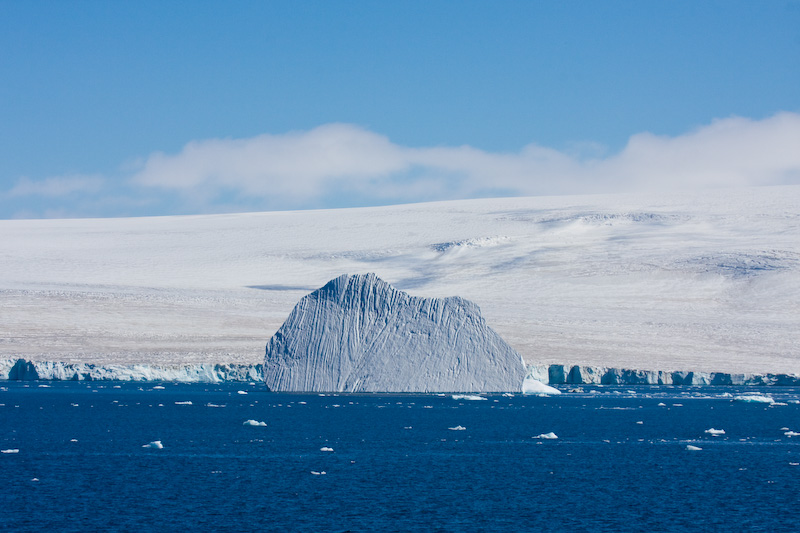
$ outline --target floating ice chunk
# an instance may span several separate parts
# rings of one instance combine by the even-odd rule
[[[788,431],[784,433],[785,436],[790,437],[796,437],[800,436],[800,432],[790,431]]]
[[[704,433],[714,436],[724,435],[725,434],[725,430],[721,429],[710,428],[706,430],[705,429]]]
[[[532,437],[536,439],[540,439],[553,440],[558,439],[557,435],[553,432],[550,432],[542,434]]]
[[[177,401],[176,400],[175,405],[192,405],[192,402],[190,401]]]
[[[247,395],[248,394],[247,391],[240,390],[236,392],[238,393],[237,394],[243,395]]]
[[[697,446],[691,445],[687,445],[685,449],[689,451],[701,451],[702,449],[702,448]]]
[[[523,395],[557,395],[562,392],[555,388],[536,380],[527,377],[523,382],[522,391]]]
[[[266,423],[262,421],[258,421],[251,419],[249,419],[242,423],[246,426],[259,427],[267,427]]]
[[[487,400],[487,398],[482,396],[477,395],[465,394],[454,394],[451,399],[458,400],[467,400],[472,401]]]
[[[75,438],[71,439],[70,438],[70,442],[78,442],[78,439],[73,439]]]
[[[157,440],[158,441],[153,441],[149,443],[142,446],[143,448],[158,449],[163,449],[163,445],[161,441]]]
[[[334,450],[333,448],[324,446],[325,447],[321,447],[320,450],[322,452],[333,452]]]
[[[746,394],[742,395],[734,396],[734,400],[737,401],[751,403],[759,403],[772,404],[776,401],[772,397],[764,395],[752,394]]]
[[[643,425],[644,422],[642,421],[637,421],[636,424],[639,425]]]
[[[502,396],[505,397],[514,397],[514,394],[512,393],[503,393]]]
[[[226,406],[223,404],[219,404],[207,403],[206,405],[207,407],[216,408],[222,408]]]
[[[788,400],[788,402],[786,403],[793,404],[800,404],[800,400],[794,399],[792,400]]]
[[[158,385],[153,387],[154,390],[163,390],[166,388],[163,386]]]
[[[657,406],[662,407],[666,407],[666,404],[662,402],[661,402],[657,404]]]
[[[310,473],[313,475],[326,475],[326,472],[324,471],[311,471]]]
[[[459,425],[456,426],[447,428],[450,430],[457,431],[461,431],[466,430],[466,427]]]
[[[0,450],[0,453],[7,454],[15,454],[19,453],[19,449],[6,449],[4,450]]]
[[[75,403],[71,403],[70,405],[74,407],[79,407],[79,404]]]

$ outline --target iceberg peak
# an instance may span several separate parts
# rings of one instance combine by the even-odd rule
[[[276,391],[333,392],[520,392],[525,374],[523,359],[486,324],[477,305],[460,297],[426,298],[410,296],[371,273],[339,276],[300,300],[286,321],[268,343],[266,349],[264,373],[267,388]]]

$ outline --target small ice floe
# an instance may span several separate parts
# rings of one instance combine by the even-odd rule
[[[40,481],[39,478],[35,478],[35,477],[30,480],[33,482],[38,482]]]
[[[457,431],[461,431],[466,430],[466,427],[459,425],[456,426],[447,428],[450,430]]]
[[[177,401],[176,400],[175,405],[192,405],[192,402],[190,401]]]
[[[786,431],[784,434],[785,436],[790,437],[796,437],[800,436],[800,432],[790,431]]]
[[[701,451],[702,449],[702,448],[697,446],[691,445],[687,445],[685,449],[689,451]]]
[[[788,400],[787,403],[792,404],[800,404],[800,400],[794,399],[790,400]]]
[[[412,426],[407,426],[403,428],[406,430],[411,430],[412,428]]]
[[[223,408],[226,406],[223,404],[219,404],[207,403],[206,405],[207,407],[216,408]]]
[[[553,440],[558,439],[557,435],[553,432],[549,432],[547,433],[541,434],[531,438],[538,439]]]
[[[71,439],[70,438],[70,442],[78,442],[78,439],[73,439],[75,438]]]
[[[784,427],[780,428],[780,431],[788,431],[791,429],[788,427]]]
[[[311,471],[310,473],[313,475],[326,475],[326,472],[324,471]]]
[[[79,407],[79,404],[75,403],[71,403],[70,405],[74,407]]]
[[[503,393],[502,396],[505,397],[514,397],[514,394],[512,393]]]
[[[115,385],[111,388],[117,389],[121,389],[121,386],[119,385]]]
[[[796,462],[790,462],[789,465],[792,466],[800,466],[800,463]]]
[[[42,384],[38,385],[39,388],[50,388],[50,385]]]
[[[643,425],[644,422],[642,421],[637,421],[636,424],[639,425]]]
[[[4,450],[0,450],[0,453],[5,454],[15,454],[19,453],[19,449],[6,449]]]
[[[661,402],[657,404],[657,406],[662,407],[666,407],[666,404],[662,402]]]
[[[143,448],[158,449],[163,449],[163,445],[161,441],[157,440],[158,441],[154,441],[147,443],[149,444],[142,445]]]
[[[721,429],[710,428],[706,430],[705,429],[704,433],[714,436],[725,435],[725,430]]]
[[[325,447],[321,447],[320,450],[322,452],[334,452],[334,449],[330,447],[324,446]]]
[[[764,395],[754,394],[745,394],[733,397],[734,401],[744,402],[749,403],[757,403],[772,404],[776,402],[772,397]]]
[[[487,400],[487,398],[482,396],[477,395],[465,394],[454,394],[451,399],[458,400],[465,400],[472,401]]]
[[[298,401],[300,402],[296,402],[300,405],[305,405],[308,403],[304,401]]]
[[[248,394],[247,391],[240,390],[236,392],[238,393],[237,394],[243,395],[247,395]]]
[[[249,419],[243,422],[244,427],[245,426],[258,427],[267,427],[266,423],[262,421],[258,421],[251,419]]]
[[[166,388],[163,386],[158,385],[153,387],[153,390],[163,390]]]

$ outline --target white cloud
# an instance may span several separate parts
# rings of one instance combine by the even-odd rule
[[[26,177],[20,178],[14,186],[4,194],[8,197],[38,196],[55,197],[64,196],[75,193],[87,193],[92,194],[96,193],[103,187],[104,179],[98,176],[74,175],[68,176],[60,176],[47,178],[40,180],[32,180]]]
[[[177,154],[152,153],[133,177],[134,184],[174,190],[188,197],[208,201],[225,192],[243,196],[288,201],[297,205],[312,204],[327,196],[351,192],[380,201],[411,201],[423,199],[476,197],[496,191],[511,195],[564,194],[592,192],[616,192],[637,190],[800,183],[800,114],[785,112],[760,121],[736,117],[721,119],[682,135],[671,137],[642,133],[632,136],[622,151],[605,157],[583,158],[574,154],[532,144],[515,153],[492,153],[468,146],[452,147],[411,147],[394,144],[387,137],[351,124],[327,124],[306,132],[294,132],[283,135],[263,135],[246,139],[215,139],[190,142]]]

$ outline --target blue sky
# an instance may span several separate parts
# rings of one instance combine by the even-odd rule
[[[466,1],[328,2],[24,2],[0,0],[0,218],[151,215],[353,206],[482,196],[611,192],[671,187],[800,184],[800,1],[654,1],[476,2]]]

